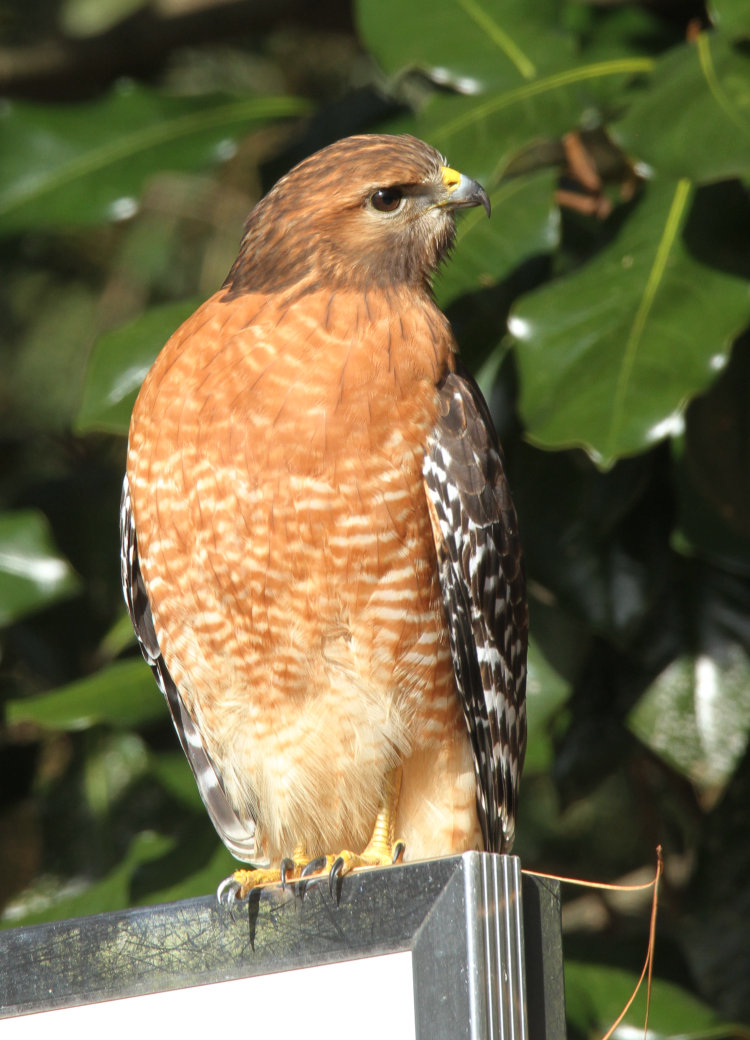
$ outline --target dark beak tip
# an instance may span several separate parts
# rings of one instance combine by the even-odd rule
[[[489,217],[491,213],[491,205],[489,197],[483,186],[478,182],[466,176],[462,175],[460,184],[449,194],[445,201],[445,205],[452,209],[462,209],[475,207],[481,205]]]

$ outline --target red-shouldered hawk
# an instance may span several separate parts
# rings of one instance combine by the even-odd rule
[[[491,418],[479,389],[459,365],[451,327],[432,299],[431,276],[454,242],[456,209],[490,203],[481,185],[449,168],[436,150],[411,136],[349,137],[314,154],[285,175],[250,214],[237,261],[223,286],[169,340],[149,373],[133,410],[121,518],[123,583],[126,602],[145,658],[155,673],[212,822],[232,854],[256,868],[234,874],[228,894],[322,869],[336,873],[401,858],[428,858],[478,848],[506,852],[513,842],[518,782],[524,756],[527,611],[516,519]]]

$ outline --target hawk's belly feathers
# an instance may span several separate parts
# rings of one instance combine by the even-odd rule
[[[388,307],[380,318],[374,298],[359,306],[331,295],[307,296],[300,310],[251,296],[228,307],[218,294],[177,331],[148,376],[133,415],[128,466],[141,567],[149,592],[160,649],[236,811],[256,818],[259,850],[274,859],[303,839],[310,854],[365,843],[376,814],[381,776],[403,759],[405,784],[397,825],[411,858],[480,845],[471,754],[456,690],[440,599],[434,545],[421,477],[425,439],[436,418],[436,380],[451,364],[452,339],[439,312],[412,308],[412,327],[391,338]],[[358,315],[345,346],[325,333],[339,306]],[[408,793],[427,790],[432,795],[418,806]]]

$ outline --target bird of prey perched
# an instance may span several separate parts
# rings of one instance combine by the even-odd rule
[[[363,135],[341,140],[299,163],[255,206],[248,219],[238,258],[222,287],[174,333],[146,377],[132,415],[121,515],[123,591],[141,648],[163,693],[211,820],[231,853],[252,866],[228,879],[229,895],[243,897],[254,887],[324,871],[334,876],[356,868],[480,849],[508,852],[513,842],[519,776],[524,758],[527,610],[517,525],[496,434],[481,392],[461,367],[449,322],[434,303],[430,279],[454,242],[456,209],[490,204],[482,186],[452,169],[434,148],[410,136]]]

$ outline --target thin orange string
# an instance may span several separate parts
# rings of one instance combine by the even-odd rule
[[[654,879],[646,883],[630,885],[593,882],[526,870],[521,871],[528,875],[557,881],[582,887],[613,891],[640,891],[652,888],[653,892],[650,920],[648,949],[642,971],[634,990],[621,1013],[601,1040],[609,1040],[624,1018],[634,1001],[646,976],[647,982],[646,1008],[644,1026],[644,1040],[647,1040],[649,1012],[650,1012],[655,941],[655,933],[658,904],[658,889],[664,866],[662,845],[656,847],[656,869]]]

